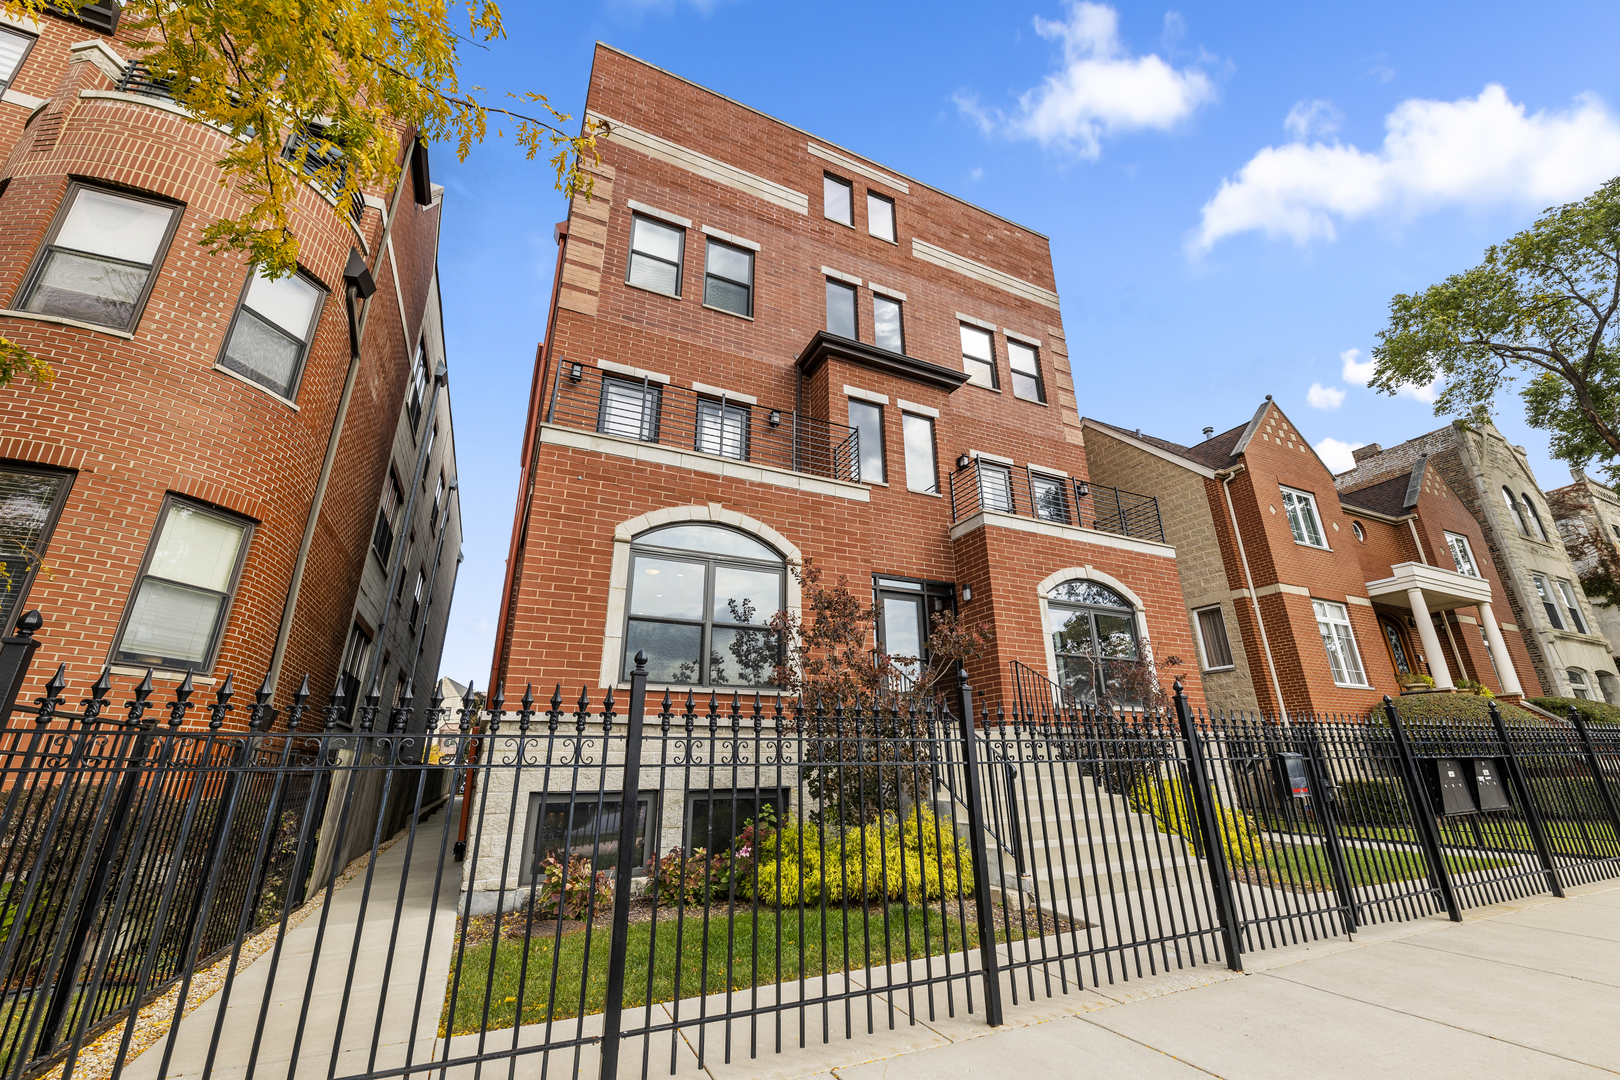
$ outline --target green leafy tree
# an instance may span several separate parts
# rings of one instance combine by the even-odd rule
[[[1620,225],[1620,177],[1582,201],[1550,209],[1531,227],[1486,251],[1483,263],[1413,295],[1401,294],[1391,300],[1389,321],[1372,353],[1377,364],[1370,385],[1385,392],[1442,381],[1434,413],[1481,423],[1489,419],[1499,393],[1517,388],[1531,426],[1549,432],[1553,455],[1579,466],[1598,460],[1613,479],[1620,479]]]

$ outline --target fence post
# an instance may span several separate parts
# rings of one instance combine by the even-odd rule
[[[1580,737],[1588,764],[1592,772],[1594,784],[1605,806],[1616,839],[1620,841],[1620,811],[1603,773],[1601,763],[1585,723],[1576,707],[1572,705],[1569,710],[1569,718]]]
[[[1488,702],[1488,710],[1506,758],[1509,777],[1524,811],[1526,825],[1550,890],[1556,898],[1564,898],[1564,892],[1559,880],[1541,816],[1533,800],[1532,793],[1495,700]]]
[[[1178,678],[1173,684],[1175,709],[1186,748],[1191,793],[1209,866],[1229,969],[1242,971],[1242,964],[1237,913],[1223,837],[1214,810],[1201,740],[1186,700],[1182,683]]]
[[[604,1080],[616,1080],[621,1042],[622,1017],[629,924],[634,845],[638,835],[637,812],[648,659],[645,651],[638,651],[631,679],[621,799],[621,818],[614,883],[614,896],[601,1053],[600,1077]]]
[[[1463,920],[1449,872],[1444,863],[1432,807],[1424,790],[1415,759],[1402,722],[1390,696],[1386,694],[1383,700],[1386,717],[1391,727],[1398,754],[1401,760],[1403,778],[1414,820],[1430,871],[1431,884],[1439,891],[1449,917],[1455,923]]]
[[[1323,837],[1340,902],[1345,907],[1347,930],[1352,934],[1357,931],[1359,924],[1358,906],[1346,864],[1335,818],[1333,790],[1314,724],[1305,730],[1303,741],[1307,752],[1306,761],[1310,770],[1309,778],[1311,799]]]
[[[39,610],[30,610],[18,619],[14,636],[0,639],[0,729],[8,724],[18,695],[22,690],[33,655],[39,644],[33,636],[44,625]]]
[[[968,683],[965,669],[958,668],[962,713],[960,720],[963,743],[964,778],[964,800],[968,814],[970,851],[975,884],[975,902],[979,935],[987,1022],[988,1026],[1001,1026],[1003,1015],[991,891],[988,853],[985,838],[987,834],[974,722],[972,688]]]

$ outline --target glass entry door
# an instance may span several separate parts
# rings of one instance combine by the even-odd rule
[[[907,681],[916,681],[929,659],[928,641],[932,615],[954,610],[954,585],[911,579],[879,577],[875,579],[875,601],[879,650],[888,656],[913,658],[897,665]]]

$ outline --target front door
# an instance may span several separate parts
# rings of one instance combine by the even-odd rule
[[[878,576],[874,579],[879,650],[888,656],[908,658],[896,664],[907,680],[916,680],[929,657],[928,640],[933,614],[954,610],[954,588],[951,584]]]
[[[1415,657],[1405,630],[1390,616],[1379,616],[1379,622],[1381,631],[1393,665],[1400,680],[1404,682],[1418,677]]]

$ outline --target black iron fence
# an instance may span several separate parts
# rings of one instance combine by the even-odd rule
[[[959,521],[985,510],[1028,517],[1064,525],[1094,529],[1134,538],[1165,542],[1156,497],[1095,485],[1061,475],[979,457],[966,457],[948,477],[953,520]]]
[[[148,681],[116,694],[105,676],[70,714],[60,677],[0,726],[0,1074],[16,1079],[95,1050],[117,1075],[144,1077],[234,1067],[364,1078],[527,1066],[575,1072],[599,1059],[602,1076],[678,1072],[958,1015],[1000,1024],[1005,1009],[1031,999],[1202,964],[1241,966],[1245,953],[1620,875],[1620,731],[1571,725],[1406,725],[1393,705],[1368,719],[1298,718],[1287,724],[1195,713],[1178,692],[1169,711],[1089,709],[1037,698],[1002,706],[899,696],[879,707],[692,693],[649,699],[639,670],[628,694],[508,704],[500,691],[459,711],[446,735],[438,703],[360,704],[353,733],[336,728],[349,706],[339,695],[318,711],[302,692],[278,712],[264,688],[244,705],[227,680],[203,702],[187,682],[160,703]]]
[[[850,482],[860,482],[859,436],[855,428],[760,404],[755,400],[684,388],[646,375],[575,362],[561,364],[554,376],[546,417],[549,422],[702,454]]]

